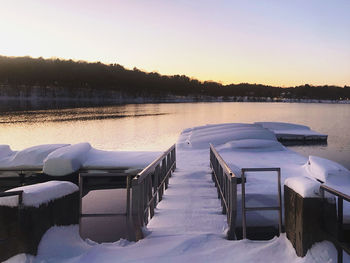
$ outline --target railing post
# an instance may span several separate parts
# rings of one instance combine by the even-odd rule
[[[148,224],[148,217],[149,213],[148,200],[148,183],[149,181],[147,176],[141,183],[143,187],[142,200],[143,204],[142,209],[143,220],[142,225],[143,226]]]
[[[168,187],[169,182],[169,178],[171,175],[171,170],[170,172],[171,164],[170,154],[171,153],[167,154],[166,159],[166,165],[167,163],[166,167],[165,176],[166,176],[165,183],[165,189],[169,188]],[[168,174],[169,171],[169,176]]]
[[[153,193],[153,184],[152,177],[150,177],[148,187],[149,187],[148,194],[148,202],[152,199]],[[150,202],[150,218],[153,218],[154,214],[155,202],[153,201],[154,202]]]
[[[279,237],[282,232],[282,202],[281,197],[282,199],[281,190],[281,171],[280,167],[277,171],[278,175],[278,197],[279,213]]]
[[[80,173],[79,176],[79,216],[83,215],[82,214],[82,206],[83,190],[83,175],[82,177]]]
[[[243,239],[246,239],[246,217],[245,200],[245,172],[242,168],[242,172],[241,174],[242,182],[241,184],[242,190],[241,189],[242,194],[242,198],[241,196],[242,202],[242,225]]]
[[[235,232],[236,223],[237,209],[236,211],[237,195],[237,181],[236,177],[231,177],[229,181],[229,205],[228,222],[228,226],[227,239],[230,240],[237,240]]]
[[[339,242],[343,242],[343,198],[339,196],[338,197],[338,203],[337,222],[337,230],[338,240]],[[340,247],[338,247],[337,250],[337,262],[342,263],[343,261],[343,249]]]
[[[212,171],[212,179],[214,182],[218,192],[218,197],[221,201],[222,211],[223,214],[227,214],[227,221],[228,225],[227,238],[230,240],[236,239],[235,230],[236,223],[237,205],[237,179],[228,166],[222,158],[216,151],[212,144],[210,144],[209,159],[210,157],[210,164]]]
[[[174,145],[173,154],[173,160],[174,166],[173,167],[173,171],[175,171],[176,167],[176,148]]]
[[[131,180],[131,175],[127,175],[127,199],[126,212],[127,216],[130,216],[130,200],[131,200],[130,196]]]
[[[341,242],[343,242],[343,198],[339,196],[338,197],[338,212],[337,217],[338,224],[337,228],[338,234],[338,240]]]
[[[133,240],[135,241],[139,240],[143,238],[143,234],[141,229],[143,225],[143,221],[142,223],[141,221],[143,217],[140,213],[142,205],[141,200],[142,202],[141,190],[141,186],[138,182],[137,178],[132,179],[132,206],[131,219],[133,228],[135,236],[134,234]]]
[[[222,170],[222,176],[223,174],[222,180],[223,184],[222,182],[222,190],[223,194],[222,203],[222,214],[226,214],[227,212],[225,204],[223,199],[225,199],[227,202],[227,198],[226,194],[227,192],[226,185],[226,177],[227,177],[226,173]]]
[[[158,164],[155,169],[154,177],[153,188],[153,193],[155,196],[154,200],[154,204],[155,208],[157,206],[159,194],[158,194],[159,178],[160,168],[159,164]]]

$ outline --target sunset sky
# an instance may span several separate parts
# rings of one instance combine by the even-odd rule
[[[202,80],[214,80],[225,84],[246,82],[285,86],[293,86],[307,83],[315,85],[323,84],[350,85],[350,1],[302,0],[285,1],[281,0],[222,1],[146,0],[148,1],[67,0],[0,0],[0,55],[13,56],[52,57],[120,64],[128,68],[136,67],[149,72],[156,71],[162,74],[183,74]]]

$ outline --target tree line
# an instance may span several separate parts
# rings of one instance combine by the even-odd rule
[[[182,75],[176,75],[168,76],[153,72],[145,72],[136,68],[129,70],[118,64],[88,63],[90,62],[56,59],[49,59],[25,57],[12,57],[0,56],[0,84],[4,84],[10,86],[18,86],[22,85],[33,86],[65,87],[71,89],[83,88],[95,90],[116,90],[127,94],[139,96],[152,96],[159,97],[167,95],[188,96],[186,95],[220,96],[227,97],[231,96],[240,97],[246,96],[251,97],[289,98],[294,99],[322,99],[329,100],[350,99],[350,87],[328,86],[314,86],[306,84],[301,86],[285,88],[278,87],[259,84],[251,84],[247,83],[224,85],[220,83],[212,81],[201,81]]]

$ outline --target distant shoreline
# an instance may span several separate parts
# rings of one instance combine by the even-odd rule
[[[194,103],[227,102],[270,103],[313,103],[336,104],[350,104],[350,100],[328,100],[306,99],[271,98],[267,97],[250,97],[246,96],[244,97],[236,96],[225,97],[203,96],[166,96],[162,98],[158,97],[141,97],[125,96],[118,98],[97,98],[79,97],[81,98],[71,97],[49,97],[27,96],[0,96],[0,112],[13,111],[38,110],[65,109],[68,108],[95,107],[114,106],[130,104],[142,104],[175,103]]]

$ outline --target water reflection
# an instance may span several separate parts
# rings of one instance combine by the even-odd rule
[[[350,168],[350,125],[348,121],[350,117],[350,105],[334,104],[273,103],[235,103],[226,102],[220,103],[136,104],[102,107],[54,110],[22,111],[1,113],[0,122],[0,144],[9,144],[14,149],[21,149],[38,144],[51,143],[74,143],[87,141],[97,148],[108,150],[165,150],[176,141],[181,131],[186,128],[211,123],[240,122],[249,123],[257,121],[279,121],[296,123],[306,125],[319,132],[328,134],[328,145],[298,146],[291,146],[292,149],[306,155],[312,154],[322,156],[337,161]]]
[[[1,117],[0,124],[11,124],[31,122],[53,122],[76,121],[100,120],[107,119],[130,118],[144,117],[147,116],[153,116],[164,115],[168,113],[160,113],[144,112],[136,113],[133,111],[129,111],[119,107],[106,107],[104,108],[80,108],[74,109],[50,110],[46,111],[42,110],[34,111],[28,111],[2,112]]]
[[[83,197],[82,204],[82,212],[83,216],[80,217],[79,228],[80,236],[84,239],[88,238],[96,242],[115,242],[121,238],[128,239],[132,238],[132,230],[130,222],[126,215],[126,189],[106,189],[102,190],[98,190],[90,191],[87,195]]]

